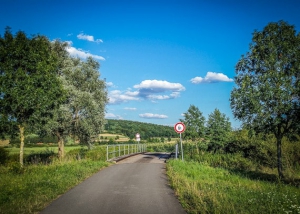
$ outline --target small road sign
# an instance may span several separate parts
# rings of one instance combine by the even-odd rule
[[[177,133],[183,133],[185,130],[185,125],[181,122],[179,122],[175,124],[174,129]]]
[[[136,133],[136,141],[140,141],[140,134],[138,133]]]

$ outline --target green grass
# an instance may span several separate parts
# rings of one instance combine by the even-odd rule
[[[167,172],[171,181],[171,185],[174,189],[185,210],[189,213],[209,213],[236,214],[241,213],[245,214],[268,213],[300,213],[300,191],[297,187],[271,182],[255,180],[246,177],[240,174],[236,174],[231,171],[219,168],[214,168],[206,164],[195,162],[173,160],[167,163]]]
[[[11,165],[7,167],[0,167],[0,214],[25,214],[36,213],[41,210],[54,199],[76,185],[102,168],[108,165],[108,163],[101,161],[82,160],[68,163],[56,163],[49,165],[41,165],[33,166],[35,165],[28,166],[23,169],[18,168],[16,165]]]
[[[46,150],[47,149],[48,149],[55,152],[56,154],[58,151],[58,146],[53,146],[49,147],[45,146],[37,147],[26,147],[25,145],[24,150],[24,154],[38,153]],[[17,154],[21,153],[20,152],[20,148],[16,147],[12,147],[10,148],[6,148],[4,149],[8,150],[10,155]],[[84,148],[88,148],[85,146],[65,146],[65,152],[69,152],[70,150]]]

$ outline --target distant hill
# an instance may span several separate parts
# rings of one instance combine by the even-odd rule
[[[175,132],[173,127],[167,126],[141,122],[125,120],[119,120],[107,119],[107,123],[105,125],[105,130],[107,133],[116,134],[121,134],[126,136],[130,138],[131,139],[135,138],[135,133],[139,133],[142,139],[147,139],[155,137],[162,137],[166,138],[171,137],[176,137],[179,135]]]

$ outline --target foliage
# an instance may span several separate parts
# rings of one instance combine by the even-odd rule
[[[127,136],[131,139],[135,139],[135,133],[139,133],[141,137],[141,140],[148,140],[155,137],[166,137],[164,138],[173,137],[177,137],[177,135],[173,127],[154,124],[134,121],[122,120],[117,120],[107,119],[107,121],[105,125],[105,129],[108,133],[119,134],[123,134]]]
[[[184,113],[184,119],[179,120],[184,123],[186,127],[186,129],[184,133],[183,134],[183,138],[189,140],[187,139],[191,139],[193,141],[198,140],[205,137],[205,119],[200,110],[196,106],[192,105],[190,105],[190,106],[186,113]]]
[[[25,127],[31,127],[44,122],[40,120],[40,115],[44,118],[49,117],[49,111],[57,107],[64,98],[64,92],[60,80],[56,77],[57,69],[57,59],[51,46],[51,42],[46,37],[38,35],[28,39],[25,33],[21,31],[17,32],[15,36],[11,33],[10,28],[6,28],[4,37],[0,37],[0,104],[1,120],[6,119],[8,123],[13,121],[19,128],[21,141],[20,158],[20,163],[23,164],[23,159],[24,135]]]
[[[150,152],[174,152],[175,150],[175,144],[171,143],[165,144],[167,143],[150,143],[152,144],[147,144],[147,151]]]
[[[225,169],[211,167],[204,163],[199,164],[195,162],[169,161],[167,165],[167,173],[171,181],[171,185],[175,190],[176,194],[187,213],[262,213],[300,213],[300,193],[299,188],[278,183],[274,183],[252,179]]]
[[[31,164],[50,164],[52,161],[56,156],[54,151],[47,148],[45,150],[37,153],[32,153],[26,156],[25,161],[26,163]]]
[[[217,109],[215,109],[213,113],[212,113],[208,116],[208,120],[206,126],[206,135],[210,141],[209,146],[209,150],[216,152],[216,151],[224,148],[226,142],[228,142],[231,131],[231,123],[229,122],[229,118],[224,114],[223,114]]]
[[[9,152],[5,149],[2,147],[0,147],[0,165],[5,164],[8,159],[9,155]]]
[[[252,42],[250,45],[250,50],[245,56],[243,55],[236,65],[236,76],[235,80],[236,86],[231,93],[231,106],[234,116],[253,128],[259,132],[272,133],[275,135],[277,141],[278,171],[279,176],[282,177],[281,151],[281,144],[282,138],[292,133],[296,133],[300,126],[299,122],[300,120],[300,81],[299,77],[300,63],[300,34],[296,34],[295,27],[283,21],[275,23],[270,23],[260,32],[256,30],[253,34]]]
[[[91,58],[89,58],[85,61],[68,57],[64,60],[64,66],[61,71],[61,77],[64,88],[67,92],[67,101],[52,113],[55,115],[51,121],[50,119],[44,129],[46,132],[57,136],[59,144],[59,156],[64,157],[64,139],[70,134],[77,137],[81,144],[85,144],[91,147],[95,137],[99,134],[103,128],[104,122],[104,116],[105,106],[108,100],[104,81],[99,79],[100,75],[98,70],[99,68],[99,63]]]

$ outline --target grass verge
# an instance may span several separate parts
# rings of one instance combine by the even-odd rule
[[[279,183],[274,183],[265,181],[253,180],[242,175],[236,174],[231,171],[219,168],[214,168],[205,164],[194,162],[184,162],[177,160],[170,160],[167,165],[167,172],[170,179],[172,188],[174,189],[184,209],[189,213],[209,213],[236,214],[241,213],[245,214],[268,213],[300,213],[300,189],[296,187]]]
[[[68,163],[55,163],[48,165],[39,165],[37,166],[33,165],[27,166],[21,170],[17,168],[13,169],[12,166],[8,167],[0,167],[0,214],[25,214],[36,213],[40,211],[48,204],[60,195],[64,193],[104,167],[108,166],[108,163],[102,161],[82,160]]]

